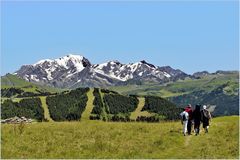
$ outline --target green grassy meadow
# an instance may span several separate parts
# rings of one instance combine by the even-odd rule
[[[46,103],[46,96],[39,96],[40,100],[41,100],[42,106],[44,110],[44,118],[49,121],[53,121],[51,117],[50,116],[49,110],[48,107]]]
[[[1,138],[1,154],[2,158],[89,158],[185,158],[230,158],[235,159],[239,158],[239,116],[229,116],[227,117],[213,118],[208,135],[201,131],[200,136],[193,135],[184,137],[181,133],[182,126],[180,122],[145,123],[141,122],[130,122],[126,123],[122,122],[84,121],[68,122],[42,122],[22,125],[16,124],[1,124],[2,131]]]
[[[84,111],[81,116],[81,120],[86,121],[84,120],[89,120],[89,118],[91,114],[91,112],[94,106],[93,105],[94,96],[93,93],[93,89],[90,89],[87,93],[88,99],[85,110]]]
[[[238,85],[239,77],[239,73],[235,72],[234,73],[222,75],[211,75],[204,77],[200,79],[191,79],[179,80],[175,82],[171,82],[163,84],[150,83],[142,85],[133,85],[119,86],[109,87],[109,89],[116,91],[122,94],[135,94],[144,96],[145,95],[152,95],[164,97],[164,98],[169,97],[178,96],[191,93],[191,92],[196,91],[203,90],[207,92],[208,92],[228,82],[228,86],[224,89],[227,95],[228,94],[233,95],[237,95],[238,93],[239,83]]]
[[[145,99],[143,98],[138,98],[139,102],[138,106],[135,111],[131,113],[130,119],[135,120],[136,120],[138,116],[144,116],[148,117],[149,116],[153,116],[154,114],[155,113],[150,113],[146,111],[141,111],[144,106],[145,102]]]
[[[54,93],[56,92],[60,92],[65,90],[67,89],[61,89],[48,86],[45,86],[41,85],[26,81],[20,78],[15,75],[11,74],[6,74],[6,75],[1,77],[1,89],[14,87],[15,88],[19,88],[25,91],[26,92],[39,93],[39,91],[46,92]]]

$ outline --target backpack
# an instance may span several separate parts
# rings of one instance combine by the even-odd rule
[[[187,115],[183,114],[182,119],[182,121],[186,121],[187,119],[186,120],[186,116]]]
[[[205,119],[210,119],[209,112],[210,111],[204,110],[202,112]]]

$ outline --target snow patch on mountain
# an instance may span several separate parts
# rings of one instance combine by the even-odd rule
[[[52,63],[51,62],[53,61],[49,59],[43,59],[45,60],[41,60],[36,63],[33,64],[33,66],[41,65],[42,64],[46,62]]]
[[[165,72],[163,72],[166,77],[170,78],[171,76],[171,75]]]
[[[30,78],[35,81],[38,82],[39,82],[39,78],[38,80],[37,75],[30,75]]]

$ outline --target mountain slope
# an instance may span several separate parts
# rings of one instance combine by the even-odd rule
[[[199,79],[188,79],[182,80],[175,82],[166,83],[161,85],[160,84],[152,83],[145,85],[130,85],[124,86],[110,87],[110,89],[114,90],[126,95],[130,94],[143,95],[152,95],[159,96],[167,98],[178,106],[183,107],[190,103],[194,106],[197,104],[206,104],[217,105],[213,115],[236,115],[240,112],[238,110],[239,102],[239,72],[217,72],[212,74],[206,75]]]
[[[184,79],[190,76],[183,72],[179,70],[175,70],[168,66],[164,67],[157,67],[143,60],[135,63],[123,64],[117,61],[109,61],[105,63],[92,65],[89,60],[82,56],[69,54],[69,55],[59,58],[52,60],[48,59],[40,61],[32,65],[23,65],[20,69],[15,72],[18,76],[26,80],[31,82],[35,82],[41,84],[45,84],[56,87],[65,88],[90,87],[102,87],[120,85],[124,85],[130,82],[132,83],[139,82],[149,82],[147,81],[162,83],[170,81],[174,81],[180,79]]]
[[[13,87],[22,87],[30,85],[31,85],[33,84],[20,78],[15,75],[10,74],[6,74],[6,75],[1,77],[1,86],[2,88]]]
[[[214,73],[210,75],[203,77],[199,79],[190,79],[180,80],[163,84],[155,83],[150,83],[142,85],[138,85],[116,86],[110,87],[108,88],[119,92],[123,94],[128,94],[147,95],[157,95],[163,97],[170,97],[178,95],[187,94],[191,92],[196,91],[204,90],[209,92],[210,91],[228,82],[229,82],[229,89],[227,86],[225,89],[226,93],[229,94],[238,94],[239,88],[238,81],[239,83],[239,71],[229,73],[225,74],[216,74]]]
[[[12,88],[20,89],[26,92],[40,93],[38,92],[48,92],[52,93],[61,91],[61,89],[55,88],[49,86],[45,86],[41,85],[26,81],[26,80],[20,78],[16,75],[10,74],[6,74],[6,75],[1,77],[1,89],[5,89]]]
[[[72,54],[56,59],[52,60],[47,59],[45,60],[41,60],[38,62],[32,65],[24,65],[15,73],[20,77],[21,77],[26,80],[32,82],[36,82],[40,84],[50,85],[56,87],[60,87],[64,88],[68,80],[69,80],[71,84],[71,80],[70,77],[77,73],[82,71],[86,67],[87,67],[91,66],[90,62],[85,58],[81,56],[77,55],[70,55]]]
[[[192,104],[202,104],[215,105],[217,106],[213,113],[215,115],[213,116],[228,115],[239,115],[239,95],[228,95],[224,93],[224,88],[228,86],[228,84],[225,84],[217,88],[210,92],[203,91],[196,91],[191,93],[173,97],[170,97],[169,100],[173,102],[179,106],[183,106],[189,103]]]

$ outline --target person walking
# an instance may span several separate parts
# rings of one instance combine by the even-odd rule
[[[184,108],[183,107],[183,112],[180,113],[181,118],[181,122],[183,126],[183,132],[184,136],[186,136],[187,130],[188,119],[189,117],[188,113],[186,112]]]
[[[188,114],[189,116],[187,125],[187,129],[188,135],[191,135],[192,126],[193,112],[191,104],[187,104],[189,105],[185,108],[185,110]]]
[[[209,121],[211,120],[211,116],[210,112],[206,109],[206,104],[205,106],[204,104],[203,109],[201,112],[201,118],[203,123],[203,127],[205,131],[205,133],[208,133],[209,125]]]
[[[199,105],[199,104],[195,106],[195,110],[193,112],[193,117],[194,125],[195,135],[197,136],[199,134],[200,130],[201,117],[201,113],[200,109],[201,105]]]

